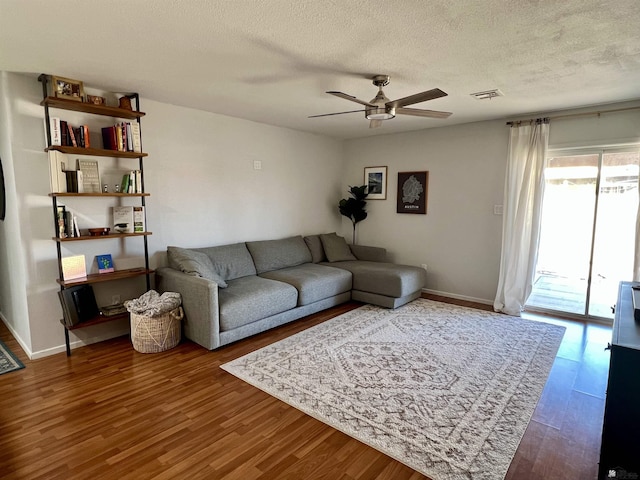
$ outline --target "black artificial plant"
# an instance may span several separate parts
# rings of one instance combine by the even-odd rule
[[[354,186],[350,186],[349,191],[352,198],[345,199],[341,199],[338,206],[341,214],[347,217],[352,221],[353,227],[353,238],[352,243],[355,244],[356,236],[356,224],[367,218],[367,213],[365,210],[366,203],[365,199],[368,195],[368,185],[363,185],[358,187]]]

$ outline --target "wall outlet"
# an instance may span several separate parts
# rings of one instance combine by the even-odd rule
[[[421,266],[426,272],[427,270],[427,264],[421,264]]]
[[[121,302],[121,298],[120,295],[113,295],[112,298],[112,304],[115,305],[120,303]]]

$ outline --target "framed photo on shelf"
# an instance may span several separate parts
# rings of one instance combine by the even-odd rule
[[[51,80],[54,97],[81,102],[84,100],[84,91],[83,82],[81,81],[71,79],[52,75]]]
[[[364,183],[368,188],[368,193],[367,200],[385,200],[387,195],[387,166],[378,166],[376,167],[364,167]]]
[[[420,172],[398,172],[397,197],[397,213],[426,214],[428,187],[428,171]]]
[[[98,267],[98,272],[101,274],[106,273],[110,273],[115,271],[113,262],[111,254],[102,254],[96,256],[96,259]]]

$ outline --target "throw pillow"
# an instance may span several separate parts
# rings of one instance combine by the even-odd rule
[[[312,263],[317,263],[322,262],[327,260],[325,254],[319,234],[310,236],[304,237],[305,242],[307,246],[311,252],[312,258]]]
[[[352,253],[344,238],[345,237],[338,236],[335,232],[330,234],[324,234],[320,235],[321,242],[325,253],[329,262],[350,261],[357,259]]]
[[[224,279],[215,272],[211,261],[205,253],[179,247],[168,246],[167,251],[168,262],[170,267],[181,271],[189,275],[201,277],[215,282],[221,288],[225,288],[228,286]]]

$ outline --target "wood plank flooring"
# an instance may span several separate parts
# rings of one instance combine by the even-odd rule
[[[30,362],[1,322],[0,337],[27,367],[0,377],[0,478],[5,480],[136,479],[263,479],[415,480],[428,478],[385,455],[275,399],[218,368],[224,363],[361,305],[353,301],[212,352],[187,341],[162,354],[142,354],[135,352],[126,336],[74,350],[68,359],[64,353]],[[603,350],[612,335],[609,327],[545,318],[568,328],[543,395],[506,476],[506,480],[592,480],[596,477],[609,355]]]

